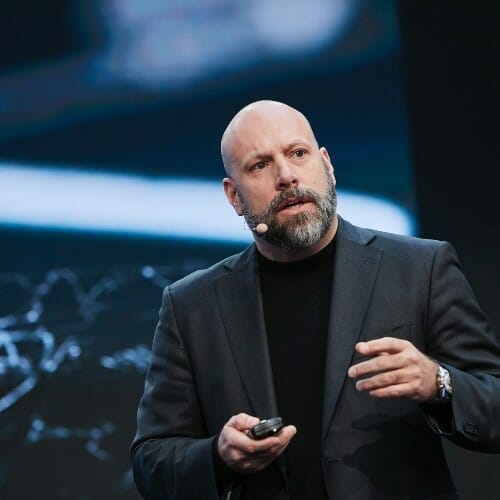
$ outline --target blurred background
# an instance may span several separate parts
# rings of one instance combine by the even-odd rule
[[[310,120],[320,143],[327,147],[335,165],[339,191],[339,212],[354,223],[404,234],[447,239],[455,245],[475,292],[498,332],[500,321],[497,310],[499,242],[493,176],[498,160],[498,74],[498,9],[493,2],[472,8],[449,2],[378,0],[140,0],[52,0],[48,2],[2,0],[0,16],[0,498],[138,499],[130,471],[129,445],[135,431],[135,413],[142,390],[163,286],[245,247],[252,239],[226,202],[221,187],[220,137],[228,121],[242,106],[256,99],[277,99],[300,109]],[[497,498],[499,457],[467,452],[446,444],[450,465],[463,498]]]

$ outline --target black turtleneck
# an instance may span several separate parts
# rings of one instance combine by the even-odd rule
[[[321,435],[326,346],[330,309],[335,243],[335,238],[330,244],[318,253],[304,260],[284,263],[269,260],[258,254],[267,335],[279,412],[286,424],[294,424],[297,428],[297,433],[286,450],[286,456],[290,496],[292,500],[309,498],[322,499],[327,497],[321,470]]]

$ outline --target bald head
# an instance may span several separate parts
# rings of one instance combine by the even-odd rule
[[[221,154],[225,170],[230,177],[233,165],[242,153],[252,148],[257,149],[265,145],[265,138],[272,134],[278,133],[285,128],[295,130],[297,134],[303,135],[317,146],[317,142],[311,127],[306,117],[300,112],[291,106],[277,101],[267,100],[261,100],[252,103],[241,109],[232,119],[225,130],[221,140]]]

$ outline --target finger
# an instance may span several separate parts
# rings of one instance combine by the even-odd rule
[[[393,370],[401,368],[406,365],[406,357],[401,353],[393,354],[376,357],[356,364],[351,366],[348,371],[348,376],[351,378],[356,378],[374,373]]]
[[[276,440],[274,440],[271,438],[267,438],[261,441],[270,441],[270,447],[261,455],[264,456],[270,457],[273,459],[280,455],[286,448],[295,435],[297,431],[294,425],[290,425],[285,427],[275,436]]]
[[[297,431],[294,425],[289,425],[282,428],[278,433],[273,436],[257,440],[248,437],[249,441],[245,440],[242,444],[244,445],[246,451],[256,454],[261,454],[274,453],[274,450],[287,445],[296,433]]]
[[[270,465],[279,455],[281,455],[286,448],[288,444],[288,442],[282,446],[278,448],[273,449],[273,452],[265,455],[255,455],[243,456],[238,462],[235,469],[243,473],[251,473],[259,471],[264,469]]]
[[[247,473],[259,471],[266,467],[280,455],[286,448],[296,432],[295,426],[286,426],[280,431],[279,435],[273,436],[260,440],[251,439],[247,436],[233,428],[227,428],[228,432],[234,434],[235,442],[239,447],[232,446],[231,449],[229,463],[232,468],[243,473]]]
[[[420,384],[418,381],[410,381],[405,383],[380,388],[369,391],[370,396],[381,398],[390,398],[403,397],[410,398],[417,401],[423,401],[425,398],[422,397],[419,390]]]
[[[241,413],[236,415],[232,416],[226,424],[228,426],[237,429],[241,431],[245,431],[256,425],[260,422],[260,419],[254,416],[249,415],[245,413]]]
[[[370,391],[388,387],[395,385],[398,385],[409,382],[413,380],[417,380],[418,375],[414,369],[405,368],[404,369],[388,371],[357,381],[355,386],[357,391]]]
[[[401,351],[412,344],[406,340],[390,337],[381,338],[365,342],[360,342],[356,344],[355,348],[358,353],[365,355],[376,355],[384,353],[391,353],[393,354]]]
[[[257,457],[264,456],[276,456],[280,453],[279,449],[283,450],[285,448],[296,433],[296,428],[292,424],[283,428],[278,434],[262,439],[256,440],[247,436],[242,437],[235,442],[234,446],[243,453]]]
[[[289,425],[284,427],[283,427],[279,433],[276,436],[279,440],[280,445],[288,445],[288,444],[298,431],[294,425]]]
[[[276,456],[277,456],[283,452],[289,444],[297,432],[297,430],[293,424],[282,429],[280,439],[280,444],[277,451]]]
[[[260,440],[257,440],[249,437],[246,431],[241,431],[232,427],[226,426],[223,430],[220,437],[223,445],[247,455],[248,454],[257,454],[266,453],[274,446],[278,446],[280,442],[277,436],[275,436]]]
[[[274,453],[274,450],[278,448],[290,440],[278,435],[268,437],[261,439],[255,439],[245,434],[241,434],[234,441],[232,444],[238,450],[247,455],[262,456]]]

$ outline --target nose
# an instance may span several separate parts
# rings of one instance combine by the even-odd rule
[[[277,163],[276,182],[276,190],[281,191],[286,190],[292,186],[295,187],[298,185],[298,179],[294,170],[288,163],[288,162],[284,159]]]

